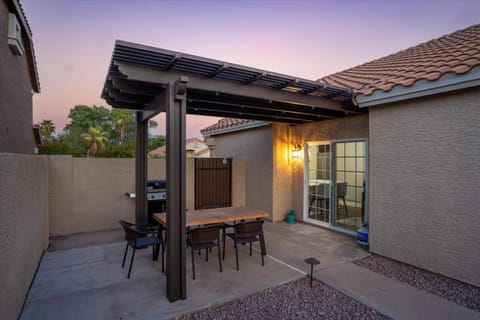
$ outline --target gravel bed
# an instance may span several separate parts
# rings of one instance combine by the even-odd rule
[[[222,304],[179,316],[175,319],[247,319],[251,320],[286,319],[391,319],[378,313],[374,310],[330,287],[316,280],[312,283],[314,288],[310,288],[310,278],[303,278],[298,280],[279,285],[245,297]]]
[[[390,278],[395,279],[453,302],[474,310],[480,313],[480,288],[475,286],[457,281],[453,279],[444,277],[406,264],[377,255],[372,255],[354,261],[355,264],[381,274]]]

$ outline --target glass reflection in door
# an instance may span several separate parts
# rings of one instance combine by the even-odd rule
[[[335,213],[335,219],[332,219],[337,226],[352,230],[356,230],[363,225],[365,210],[365,190],[366,168],[366,141],[354,141],[350,142],[338,142],[334,144],[335,152],[335,187],[336,205],[334,209]]]
[[[308,144],[308,215],[308,219],[330,223],[330,211],[331,181],[331,144]]]

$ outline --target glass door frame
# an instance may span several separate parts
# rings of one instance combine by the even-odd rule
[[[368,176],[369,172],[368,169],[369,165],[368,138],[362,137],[363,138],[343,139],[337,139],[305,142],[303,147],[304,151],[304,192],[303,219],[306,223],[310,223],[352,235],[356,235],[356,231],[351,230],[335,225],[336,213],[337,207],[336,203],[336,191],[333,187],[334,183],[331,183],[330,190],[330,197],[335,199],[335,201],[329,201],[329,222],[321,221],[315,219],[309,218],[309,164],[310,160],[308,154],[308,150],[310,145],[322,145],[329,144],[331,153],[330,162],[330,181],[336,181],[336,143],[357,142],[365,142],[365,184],[364,193],[365,197],[364,202],[364,222],[368,223],[369,217],[368,210],[369,206],[368,199],[369,181]]]

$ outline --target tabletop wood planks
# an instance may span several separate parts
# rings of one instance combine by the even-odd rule
[[[243,207],[225,207],[219,208],[186,211],[186,226],[190,226],[237,221],[261,218],[264,218],[270,216],[267,212],[253,208]],[[167,227],[167,221],[166,212],[161,213],[154,213],[153,215],[154,219],[164,226]]]

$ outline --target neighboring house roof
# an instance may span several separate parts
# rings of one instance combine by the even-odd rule
[[[420,82],[435,82],[441,80],[448,74],[463,75],[472,71],[480,73],[480,68],[474,68],[480,65],[480,25],[475,25],[418,45],[399,52],[358,66],[322,78],[318,81],[329,85],[334,85],[356,90],[358,95],[368,96],[380,93],[386,93],[394,90],[396,86],[406,88],[414,86]]]
[[[190,150],[194,151],[195,156],[203,154],[206,149],[207,153],[209,151],[208,147],[204,142],[197,138],[190,138],[185,140],[185,146],[186,150]],[[162,155],[166,154],[166,145],[156,148],[149,152],[150,155]]]
[[[40,93],[40,85],[37,67],[33,44],[31,30],[22,7],[18,0],[6,0],[7,5],[10,11],[16,15],[18,20],[21,25],[22,31],[22,40],[25,47],[25,52],[27,59],[31,81],[32,89],[35,93]]]
[[[242,119],[234,118],[223,118],[216,123],[201,130],[202,135],[206,136],[219,134],[241,130],[253,128],[263,126],[270,124],[269,122]]]

